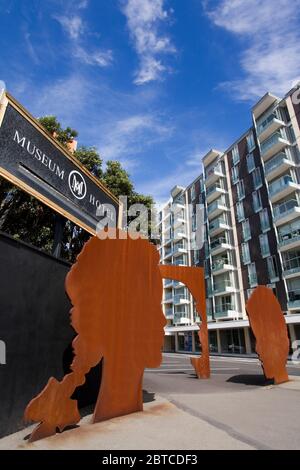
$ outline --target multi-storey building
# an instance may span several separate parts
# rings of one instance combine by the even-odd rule
[[[245,307],[247,300],[257,285],[266,285],[272,289],[280,302],[286,320],[291,341],[300,340],[300,174],[299,170],[300,156],[300,107],[291,91],[282,100],[268,92],[252,109],[253,125],[225,152],[213,150],[203,157],[203,172],[188,188],[175,187],[171,193],[171,199],[161,212],[162,243],[161,248],[161,262],[201,266],[205,267],[207,313],[209,322],[210,347],[212,352],[235,353],[254,353],[254,339],[249,326]],[[173,283],[165,281],[164,311],[168,319],[166,349],[180,351],[195,351],[199,349],[197,320],[191,296],[184,286],[180,286],[185,303],[184,308],[177,305],[176,288]],[[191,233],[196,229],[195,204],[203,204],[205,208],[205,242],[202,250],[191,250]],[[174,241],[174,234],[181,222],[182,239]],[[171,212],[172,202],[176,202],[178,197],[182,203]],[[180,243],[184,251],[176,256],[174,250]],[[192,218],[188,214],[188,203],[192,209]],[[181,318],[177,311],[185,313]]]

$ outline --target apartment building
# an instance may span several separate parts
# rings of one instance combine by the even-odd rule
[[[205,268],[207,314],[209,323],[209,339],[211,352],[251,354],[255,349],[255,343],[246,314],[245,305],[254,288],[258,285],[266,285],[273,290],[279,301],[285,316],[291,341],[300,340],[300,175],[299,171],[300,155],[300,106],[291,91],[282,99],[268,93],[252,108],[253,125],[235,142],[225,152],[213,150],[203,157],[202,173],[186,188],[175,187],[171,193],[171,198],[161,212],[161,262],[201,266]],[[166,280],[165,289],[164,311],[168,319],[165,350],[195,352],[199,350],[197,319],[191,296],[184,286],[180,285],[185,301],[184,310],[177,304],[176,287]],[[203,204],[205,208],[205,242],[202,250],[191,250],[190,242],[191,234],[196,229],[195,204]],[[182,241],[174,241],[175,230],[179,223],[178,216],[180,212],[183,236]],[[186,250],[182,254],[174,256],[177,243],[182,243]],[[181,204],[179,210],[172,204],[180,197]],[[178,308],[185,313],[182,318],[177,315]],[[171,223],[169,227],[166,223],[168,211]],[[193,215],[187,215],[189,204]]]

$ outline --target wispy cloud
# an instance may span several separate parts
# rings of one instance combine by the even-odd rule
[[[253,100],[268,91],[281,95],[291,88],[292,82],[300,76],[300,31],[299,27],[300,11],[300,0],[253,0],[219,0],[218,3],[207,0],[202,2],[207,15],[216,26],[221,27],[235,35],[240,41],[242,49],[240,60],[240,77],[236,79],[222,83],[221,87],[231,92],[239,100]]]
[[[58,21],[69,36],[72,40],[78,40],[85,30],[84,24],[82,18],[78,15],[69,16],[59,15],[53,17]]]
[[[149,113],[148,114],[132,115],[127,116],[114,122],[109,121],[109,129],[105,132],[100,144],[102,157],[103,156],[104,160],[115,159],[120,161],[127,170],[131,170],[139,166],[142,162],[140,158],[141,154],[155,143],[168,139],[173,131],[172,127],[162,123],[160,119],[153,114]]]
[[[88,0],[83,0],[75,6],[76,14],[69,14],[70,8],[66,9],[63,15],[54,15],[53,18],[58,21],[69,38],[71,43],[70,50],[72,57],[84,64],[93,66],[104,67],[111,65],[113,58],[113,53],[109,48],[108,50],[88,48],[84,46],[84,38],[91,33],[90,32],[87,25],[84,21],[81,15],[81,10],[85,9],[88,5]]]
[[[165,0],[122,0],[122,10],[127,19],[127,23],[134,46],[139,57],[140,63],[139,69],[136,73],[134,82],[138,85],[161,79],[163,73],[171,69],[162,61],[162,54],[174,54],[176,50],[171,41],[170,37],[161,33],[160,30],[163,24],[168,18],[169,14],[165,7]]]

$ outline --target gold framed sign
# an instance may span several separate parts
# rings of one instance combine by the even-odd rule
[[[119,217],[120,207],[118,199],[69,152],[42,127],[39,122],[10,95],[6,92],[2,97],[0,104],[0,175],[38,199],[63,216],[72,221],[90,233],[94,235],[99,221],[105,217],[111,220],[112,225],[118,226],[120,222]]]

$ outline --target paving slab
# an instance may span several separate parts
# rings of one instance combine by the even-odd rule
[[[80,422],[78,427],[30,444],[24,438],[32,431],[33,425],[19,432],[5,437],[0,440],[0,449],[33,450],[37,449],[50,450],[139,450],[172,450],[176,449],[185,450],[211,450],[220,449],[249,450],[254,448],[251,444],[246,443],[231,435],[225,430],[218,429],[213,425],[177,407],[162,397],[156,396],[155,400],[144,405],[144,411],[94,424],[91,423],[91,415],[84,417]]]

